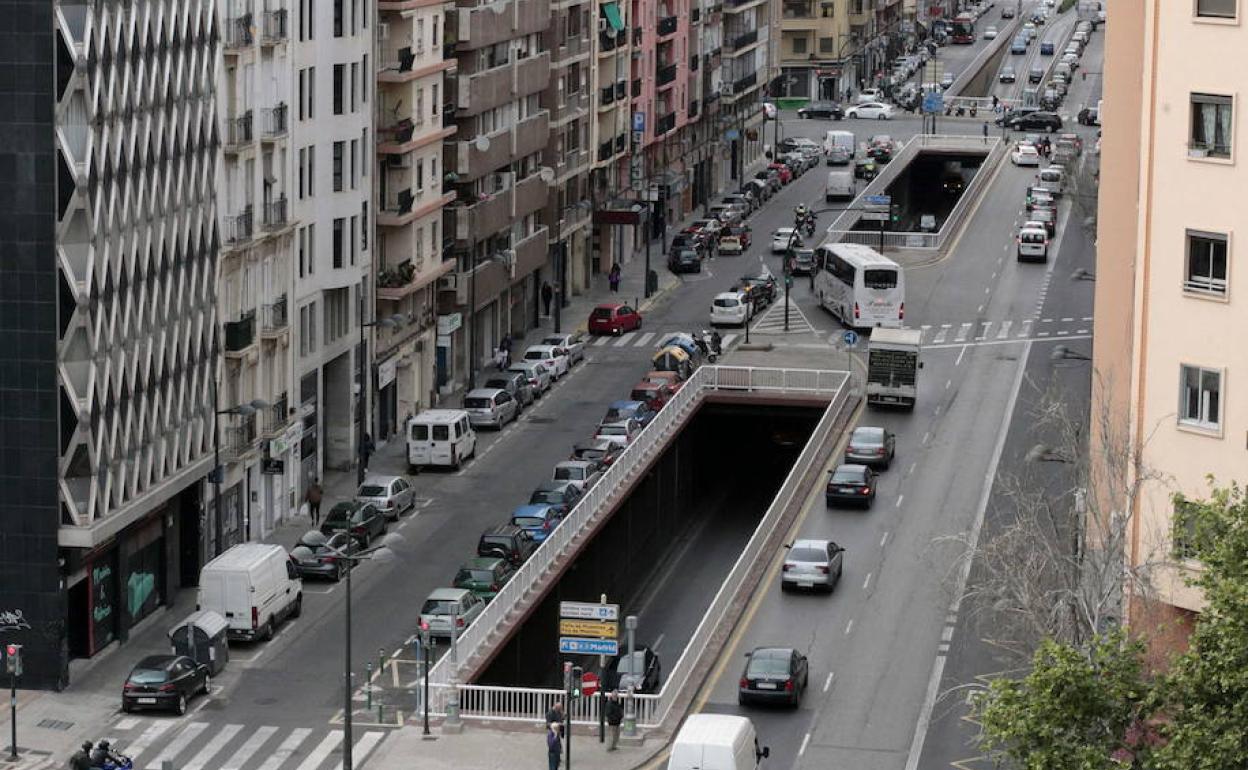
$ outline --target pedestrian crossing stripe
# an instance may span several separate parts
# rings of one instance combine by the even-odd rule
[[[656,348],[677,334],[689,334],[693,333],[686,330],[675,330],[662,333],[653,332],[639,333],[629,333],[620,337],[608,336],[599,337],[589,344],[595,347],[632,347],[636,348],[651,347]],[[731,341],[739,337],[737,333],[722,334],[721,346],[727,348]],[[794,325],[795,316],[791,316],[790,323],[791,329]],[[813,327],[809,330],[813,332]]]
[[[278,770],[311,734],[313,729],[307,728],[297,728],[280,744],[276,752],[268,757],[258,770]]]
[[[151,770],[159,770],[165,761],[173,761],[179,753],[186,749],[191,742],[208,728],[208,724],[201,722],[192,722],[168,744],[148,767]]]
[[[984,320],[957,324],[925,325],[917,327],[921,333],[922,345],[934,345],[1016,340],[1020,339],[1057,337],[1089,334],[1087,324],[1073,321],[1069,324],[1059,324],[1048,320],[1026,319],[1021,321],[1009,320]],[[1038,322],[1043,330],[1036,331]]]
[[[341,750],[343,735],[341,730],[331,729],[312,744],[314,729],[305,727],[289,728],[288,733],[274,749],[271,745],[283,728],[270,725],[252,727],[241,724],[214,724],[196,721],[188,723],[164,746],[157,746],[157,740],[182,724],[177,720],[145,721],[127,717],[114,726],[120,730],[142,730],[133,742],[109,739],[119,750],[132,758],[136,768],[159,770],[166,761],[183,770],[342,770],[341,759],[332,755]],[[386,730],[369,730],[358,734],[353,742],[353,757],[356,768],[364,768],[364,762],[387,736]]]
[[[222,766],[219,770],[242,770],[245,762],[252,756],[276,733],[278,728],[274,726],[261,726],[248,739]],[[312,731],[308,730],[303,737]]]
[[[786,310],[784,298],[780,297],[763,315],[751,325],[751,332],[766,334],[790,334],[811,333],[815,332],[815,328],[809,321],[796,302],[789,302],[787,307],[788,329],[785,329],[785,322]]]

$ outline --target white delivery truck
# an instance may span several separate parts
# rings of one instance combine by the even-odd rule
[[[829,171],[825,188],[825,201],[830,202],[855,198],[855,183],[852,170],[845,169]]]
[[[868,346],[867,401],[869,405],[893,405],[913,409],[917,398],[917,372],[923,366],[919,358],[921,346],[922,331],[918,329],[903,329],[877,328],[872,331]]]
[[[230,548],[204,566],[201,572],[197,609],[214,611],[224,617],[228,624],[227,637],[232,640],[267,640],[272,638],[275,627],[288,618],[298,617],[301,613],[302,583],[285,549],[281,545],[260,543],[243,543]]]
[[[667,770],[756,770],[761,760],[770,756],[769,747],[760,747],[754,727],[750,719],[742,716],[717,714],[692,714],[686,718],[671,746]]]

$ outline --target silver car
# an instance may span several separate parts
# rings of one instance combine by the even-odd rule
[[[895,435],[890,431],[882,427],[860,426],[853,431],[845,451],[845,462],[866,465],[873,468],[887,470],[895,455]]]
[[[570,367],[584,359],[584,338],[578,333],[571,334],[551,334],[543,338],[542,344],[555,346],[562,349],[567,357]]]
[[[388,519],[396,521],[403,512],[412,508],[414,504],[414,490],[410,483],[400,476],[371,475],[370,473],[358,489],[354,500],[364,503],[370,503]]]
[[[641,431],[640,423],[631,419],[615,423],[607,423],[600,425],[594,437],[596,439],[601,439],[609,441],[623,448],[627,447]]]
[[[472,426],[490,427],[501,430],[507,422],[515,419],[518,412],[518,403],[507,390],[492,388],[478,388],[468,392],[464,397],[463,408],[468,414],[469,421]]]
[[[789,590],[795,588],[817,588],[831,592],[842,575],[844,549],[831,540],[803,539],[788,545],[782,569],[782,590]]]
[[[481,614],[485,606],[484,601],[467,589],[457,588],[437,588],[429,595],[422,606],[420,613],[420,621],[422,628],[426,628],[432,636],[450,637],[453,633],[460,634]]]
[[[551,388],[552,382],[552,374],[549,368],[539,362],[522,360],[514,363],[509,367],[508,371],[521,373],[527,378],[533,390],[535,396],[539,398]]]
[[[597,462],[581,460],[568,460],[556,464],[553,471],[553,480],[559,482],[567,482],[578,486],[581,491],[585,492],[601,478],[602,474],[601,466]]]

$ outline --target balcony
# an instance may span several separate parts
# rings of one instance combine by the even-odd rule
[[[387,268],[380,271],[377,278],[377,295],[378,299],[389,301],[399,301],[409,296],[422,286],[428,284],[429,278],[427,274],[422,274],[409,259],[392,268]]]
[[[510,102],[519,97],[545,90],[550,82],[550,53],[547,51],[515,61],[510,62],[476,73],[460,73],[457,79],[459,96],[457,115],[470,116]]]
[[[627,44],[628,39],[626,30],[621,29],[617,33],[610,30],[604,31],[599,33],[599,53],[606,53],[614,50]]]
[[[456,305],[469,306],[475,272],[475,291],[479,309],[516,281],[545,265],[548,258],[548,230],[544,226],[536,229],[534,233],[516,242],[512,248],[495,254],[493,258],[479,260],[474,269],[458,272],[453,282]]]
[[[262,141],[272,141],[285,136],[288,130],[288,106],[284,103],[279,103],[276,107],[261,109],[262,135]]]
[[[742,95],[751,89],[757,86],[758,82],[757,77],[757,73],[752,73],[737,80],[733,83],[731,95],[735,98]]]
[[[242,49],[250,47],[254,44],[254,36],[252,30],[253,17],[250,13],[245,15],[229,20],[222,26],[222,43],[225,53],[231,53],[236,54]]]
[[[273,11],[265,11],[262,18],[261,45],[272,46],[286,41],[288,37],[287,25],[288,19],[288,13],[286,9],[278,9]]]
[[[573,174],[588,167],[588,152],[578,148],[565,151],[553,164],[557,179],[564,179]]]
[[[627,80],[622,79],[617,81],[614,87],[615,89],[615,98],[617,101],[626,98],[628,91]]]
[[[815,19],[815,4],[814,0],[782,0],[782,18],[786,20],[793,19]]]
[[[270,231],[282,229],[288,224],[288,203],[287,199],[284,195],[279,198],[271,201],[263,205],[263,225],[265,229]]]
[[[615,100],[615,89],[614,85],[608,85],[600,89],[600,96],[599,107],[604,108],[613,104]]]
[[[456,240],[467,242],[478,241],[509,227],[514,221],[543,208],[547,200],[546,184],[536,173],[517,183],[514,187],[482,198],[471,205],[456,208]]]
[[[660,19],[657,26],[658,34],[660,38],[669,36],[677,32],[678,20],[677,16],[669,16]]]
[[[258,436],[257,425],[257,417],[255,413],[245,416],[233,415],[234,425],[226,426],[223,430],[220,445],[220,452],[227,461],[237,460],[253,450]]]
[[[222,237],[224,243],[237,245],[251,240],[253,229],[253,219],[252,208],[249,203],[238,215],[224,217]]]
[[[249,110],[237,118],[227,118],[226,121],[223,148],[226,152],[236,153],[253,143],[253,113]]]
[[[631,96],[635,98],[640,96],[642,92],[642,81],[640,78],[632,79]]]
[[[726,35],[724,46],[728,51],[739,51],[758,42],[759,38],[758,30],[752,30],[752,31],[733,36],[730,34]]]
[[[656,138],[675,129],[676,116],[675,112],[669,112],[657,120],[655,124],[655,129],[654,133]]]
[[[677,65],[673,63],[662,67],[658,70],[657,77],[657,81],[660,88],[670,84],[675,80],[677,72]]]
[[[455,170],[462,182],[477,179],[515,160],[542,150],[548,143],[550,131],[549,111],[542,110],[515,125],[506,127],[486,135],[489,143],[484,152],[476,147],[476,138],[455,142],[456,158]]]
[[[589,100],[588,93],[583,90],[573,93],[565,94],[563,104],[553,106],[550,111],[550,122],[552,126],[561,126],[572,119],[584,115],[589,110]]]
[[[278,337],[288,329],[287,297],[283,293],[274,303],[262,305],[262,319],[261,334],[263,338],[270,339]]]
[[[239,356],[246,352],[255,342],[255,311],[246,311],[241,315],[239,320],[224,323],[224,339],[225,355],[230,356]]]
[[[571,60],[583,54],[588,53],[590,46],[590,39],[585,35],[577,37],[569,37],[564,39],[559,45],[556,50],[555,60],[559,62],[563,62]]]
[[[624,134],[619,134],[615,139],[615,152],[618,153],[624,152],[627,147],[628,136]]]
[[[286,395],[284,394],[263,413],[263,435],[269,439],[281,434],[285,430],[290,418],[290,413]]]
[[[609,140],[600,144],[597,153],[597,161],[602,162],[608,160],[613,154],[613,140]]]
[[[458,13],[458,39],[456,46],[459,51],[477,50],[508,40],[546,31],[551,25],[550,3],[545,0],[504,0],[493,3],[480,2],[476,7],[461,7],[447,11],[448,15]]]
[[[514,272],[515,279],[529,274],[540,268],[546,263],[548,255],[548,229],[543,226],[536,229],[535,232],[517,242],[514,248],[515,253]]]

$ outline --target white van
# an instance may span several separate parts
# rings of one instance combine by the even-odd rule
[[[829,202],[840,200],[853,199],[855,195],[855,182],[852,170],[829,170],[825,190],[825,200]]]
[[[416,473],[422,466],[450,466],[458,468],[467,459],[475,455],[476,436],[466,411],[451,409],[430,409],[420,413],[410,419],[407,426],[407,438],[409,473]]]
[[[693,714],[687,717],[671,746],[667,770],[757,770],[762,759],[769,757],[769,747],[760,747],[754,727],[750,719],[741,716],[717,714]]]
[[[1051,166],[1041,170],[1037,176],[1040,185],[1052,191],[1054,198],[1062,196],[1065,190],[1065,175],[1063,169],[1058,166]]]
[[[288,619],[301,615],[302,583],[285,549],[280,544],[244,543],[230,548],[202,567],[196,609],[213,611],[224,617],[228,624],[227,637],[233,640],[267,640],[272,638],[275,626]]]
[[[1047,230],[1042,226],[1024,225],[1017,238],[1017,261],[1028,261],[1047,262],[1047,253],[1049,241]]]
[[[827,131],[824,144],[824,150],[826,157],[827,165],[847,165],[853,162],[855,151],[855,138],[852,132],[840,130]]]

